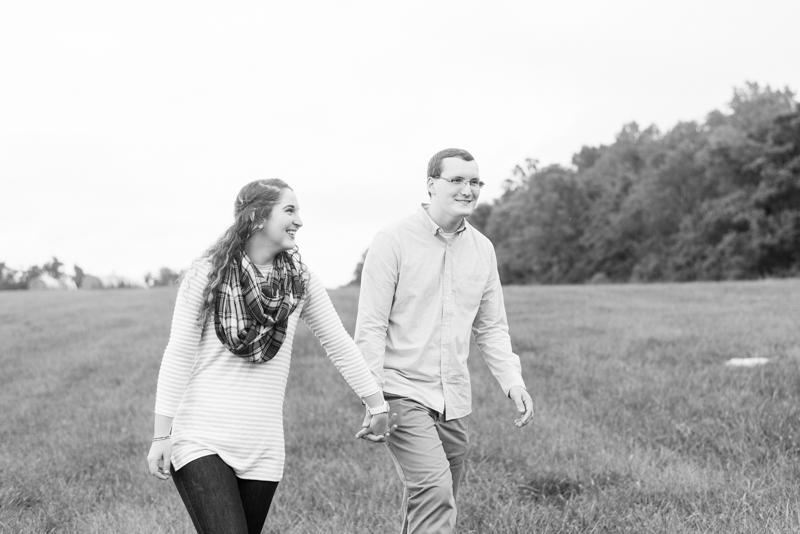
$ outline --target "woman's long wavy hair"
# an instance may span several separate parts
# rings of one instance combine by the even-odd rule
[[[245,244],[258,225],[269,219],[272,209],[280,200],[285,189],[291,189],[287,183],[277,178],[251,181],[241,189],[234,204],[234,222],[217,241],[208,248],[198,260],[198,262],[207,261],[210,265],[208,283],[203,292],[203,301],[197,320],[198,324],[201,328],[215,313],[215,295],[225,272],[235,257],[243,251]],[[299,252],[296,248],[286,252],[304,274],[306,270]]]

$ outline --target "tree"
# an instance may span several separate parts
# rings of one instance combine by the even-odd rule
[[[163,267],[159,270],[158,277],[149,272],[145,274],[144,279],[147,285],[151,287],[158,286],[166,286],[175,285],[177,281],[181,277],[182,273],[177,273],[166,267]]]
[[[743,162],[739,174],[747,176],[738,180],[739,186],[723,195],[707,200],[682,228],[678,259],[682,279],[734,279],[795,274],[800,273],[800,110],[775,117],[766,133],[765,143],[759,146],[753,160]]]
[[[74,277],[76,285],[79,289],[82,285],[83,281],[85,274],[83,270],[76,264],[75,266],[74,264],[75,277]]]
[[[468,219],[469,223],[478,231],[485,234],[487,224],[491,215],[492,205],[488,203],[483,203],[478,205]]]
[[[618,282],[668,280],[733,279],[800,274],[800,113],[793,92],[750,83],[734,92],[728,111],[709,112],[704,123],[682,122],[663,134],[654,126],[642,129],[635,123],[625,124],[612,144],[583,148],[572,157],[573,169],[552,166],[539,169],[536,159],[515,167],[501,197],[492,204],[480,206],[471,219],[495,244],[502,281],[520,283],[582,282],[597,277]]]
[[[14,269],[8,267],[4,262],[0,262],[0,290],[6,290],[25,289],[26,287],[22,280],[22,273]]]
[[[575,282],[583,279],[581,256],[583,249],[580,242],[585,229],[585,215],[588,205],[584,189],[573,171],[557,166],[552,166],[539,170],[535,165],[515,168],[516,180],[509,183],[514,184],[492,208],[486,227],[486,234],[495,244],[501,280],[505,283],[546,283]]]
[[[641,131],[635,122],[624,126],[617,136],[615,143],[600,150],[593,164],[578,175],[580,181],[584,184],[588,201],[585,231],[581,238],[583,270],[589,277],[601,275],[615,281],[628,281],[637,262],[642,241],[647,238],[643,230],[643,211],[636,201],[636,191],[643,187],[650,170],[651,163],[658,154],[659,132],[653,125]]]
[[[42,271],[43,271],[54,278],[59,279],[63,274],[63,263],[58,260],[54,255],[51,262],[47,263],[42,267]]]
[[[30,281],[46,272],[41,267],[34,265],[25,271],[22,277],[22,281],[26,290]]]
[[[180,278],[181,274],[173,271],[166,267],[162,267],[159,271],[159,276],[158,280],[155,285],[164,286],[175,285],[176,281]]]
[[[353,276],[351,280],[347,285],[354,286],[360,286],[362,273],[365,260],[367,254],[369,249],[367,248],[363,253],[353,272]]]

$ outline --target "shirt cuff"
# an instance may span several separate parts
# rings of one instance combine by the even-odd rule
[[[507,398],[509,397],[511,389],[516,386],[520,386],[527,391],[527,388],[522,378],[520,376],[519,379],[509,383],[503,386],[504,392]]]

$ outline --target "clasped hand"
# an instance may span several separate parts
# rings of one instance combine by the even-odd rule
[[[362,429],[355,435],[356,438],[363,439],[371,442],[378,443],[385,442],[388,437],[398,428],[396,422],[397,417],[396,413],[392,414],[390,419],[387,413],[372,415],[367,411],[362,425]]]

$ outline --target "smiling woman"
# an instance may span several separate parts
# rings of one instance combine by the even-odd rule
[[[238,194],[234,209],[235,222],[199,259],[182,281],[175,307],[170,338],[161,364],[155,408],[154,436],[148,458],[150,473],[161,480],[172,478],[198,532],[260,533],[284,468],[283,405],[295,330],[300,317],[310,327],[352,389],[364,400],[369,413],[356,437],[381,443],[394,429],[382,394],[352,339],[347,335],[320,280],[303,263],[295,242],[296,231],[302,226],[297,197],[287,183],[277,179],[249,182]]]

